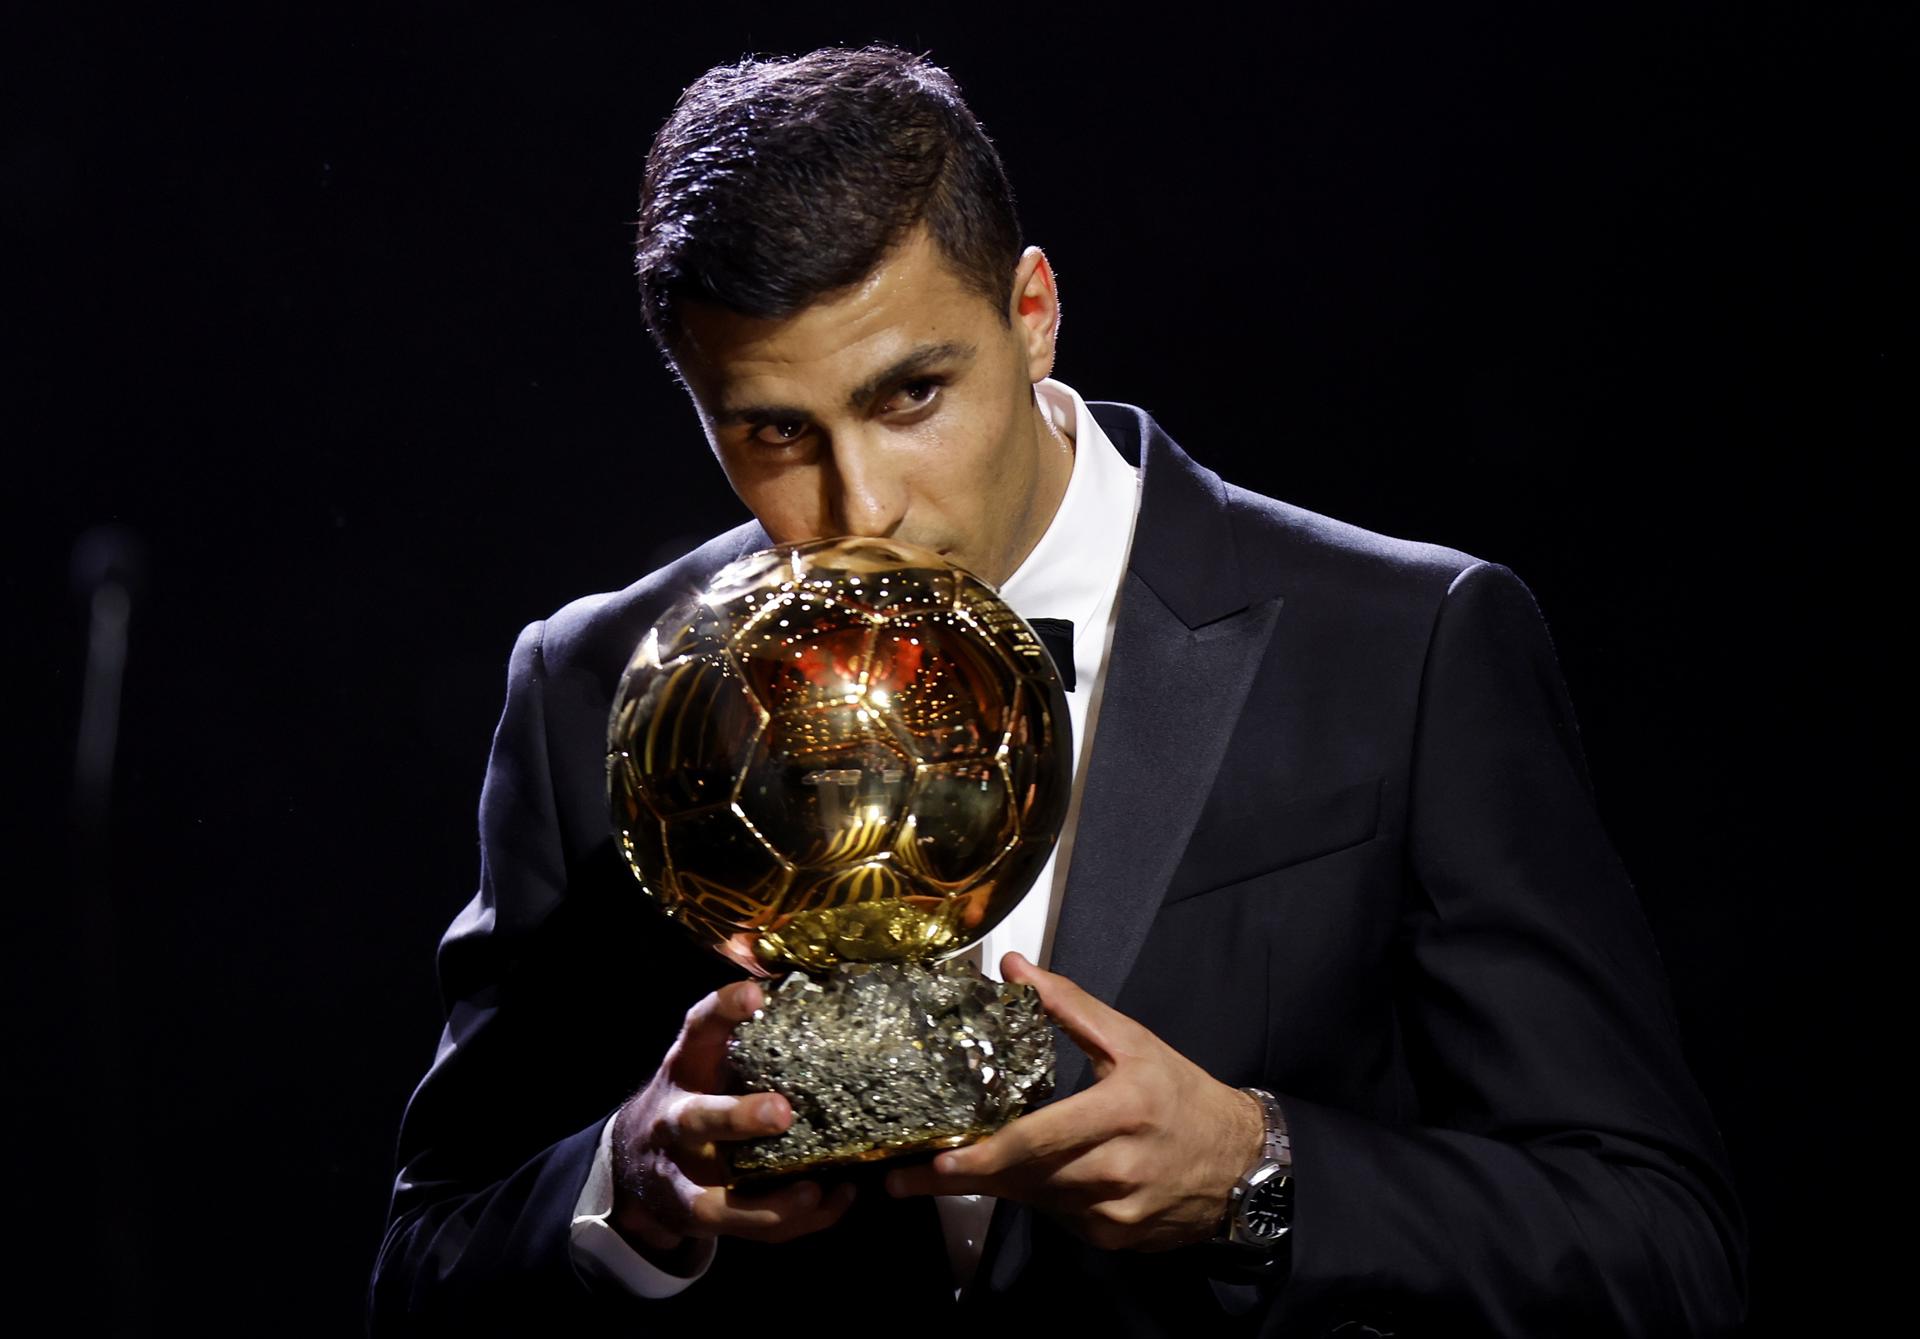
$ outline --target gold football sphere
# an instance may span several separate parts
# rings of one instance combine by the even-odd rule
[[[816,541],[748,555],[720,571],[705,592],[673,609],[641,641],[619,686],[609,726],[609,792],[619,843],[635,875],[663,909],[727,957],[759,975],[842,963],[934,959],[962,952],[1004,918],[1044,867],[1065,815],[1070,781],[1070,723],[1060,678],[1037,635],[987,585],[934,553],[887,539],[851,538]]]

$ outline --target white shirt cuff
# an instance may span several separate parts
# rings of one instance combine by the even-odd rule
[[[610,1223],[614,1200],[611,1148],[613,1118],[609,1118],[602,1130],[591,1170],[576,1206],[570,1229],[571,1256],[575,1269],[587,1282],[606,1281],[642,1298],[663,1299],[678,1295],[707,1272],[716,1254],[716,1241],[708,1237],[695,1246],[693,1273],[685,1277],[666,1272],[640,1255]]]

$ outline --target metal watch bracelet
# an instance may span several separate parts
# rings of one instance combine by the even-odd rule
[[[1250,1087],[1241,1089],[1261,1105],[1264,1127],[1261,1155],[1238,1180],[1230,1193],[1228,1210],[1215,1242],[1239,1248],[1272,1251],[1290,1231],[1292,1197],[1290,1136],[1276,1098],[1264,1090]]]

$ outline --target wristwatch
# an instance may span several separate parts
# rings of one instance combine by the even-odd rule
[[[1270,1253],[1282,1243],[1291,1229],[1293,1206],[1292,1161],[1290,1139],[1275,1096],[1263,1090],[1249,1087],[1242,1090],[1260,1102],[1266,1127],[1261,1154],[1251,1168],[1241,1176],[1231,1192],[1226,1217],[1217,1241]]]

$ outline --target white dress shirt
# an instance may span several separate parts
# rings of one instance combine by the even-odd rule
[[[1066,694],[1075,748],[1069,805],[1059,841],[1028,894],[972,951],[983,971],[997,981],[1003,954],[1014,950],[1043,967],[1050,961],[1054,928],[1065,883],[1097,721],[1109,648],[1139,500],[1139,475],[1110,442],[1076,391],[1052,378],[1035,385],[1036,401],[1053,426],[1073,442],[1074,464],[1067,488],[1045,533],[999,593],[1022,617],[1071,620],[1076,688]],[[668,1274],[638,1255],[612,1226],[611,1119],[602,1130],[597,1156],[575,1211],[571,1234],[575,1268],[648,1298],[675,1296],[705,1273],[715,1253],[710,1239],[687,1277]],[[969,1283],[978,1263],[994,1201],[986,1196],[941,1196],[936,1200],[958,1291]]]

